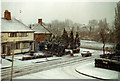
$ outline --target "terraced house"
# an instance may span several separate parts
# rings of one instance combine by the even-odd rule
[[[1,20],[1,55],[11,55],[12,53],[17,54],[28,52],[34,52],[34,31],[32,30],[20,21],[14,18],[11,18],[11,13],[7,10],[5,10],[4,15],[3,19],[2,17]]]

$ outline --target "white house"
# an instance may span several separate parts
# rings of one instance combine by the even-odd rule
[[[4,18],[1,18],[1,55],[11,55],[12,53],[17,54],[21,53],[30,52],[30,51],[33,52],[34,50],[34,31],[32,30],[20,21],[14,18],[11,18],[11,13],[7,10],[5,10],[4,14]]]

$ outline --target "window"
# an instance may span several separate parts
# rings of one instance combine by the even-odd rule
[[[20,43],[16,42],[17,43],[11,43],[10,46],[11,51],[12,50],[16,49],[20,49]]]
[[[21,37],[27,37],[27,33],[21,33]]]
[[[20,49],[20,43],[16,43],[15,47],[16,49]]]
[[[4,44],[2,47],[2,52],[3,54],[6,53],[6,46]]]
[[[28,33],[18,33],[12,32],[11,34],[10,32],[8,36],[11,37],[27,37],[28,35]]]
[[[27,37],[29,35],[26,33],[18,33],[18,36],[21,37]]]
[[[17,33],[9,33],[9,37],[17,37]]]
[[[24,49],[29,48],[29,43],[23,43],[23,47]]]

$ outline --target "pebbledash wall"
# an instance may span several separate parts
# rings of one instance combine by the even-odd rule
[[[11,55],[13,53],[15,54],[29,52],[34,52],[34,31],[30,29],[30,28],[26,26],[20,21],[14,18],[11,18],[11,14],[7,9],[4,13],[4,18],[1,19],[1,54],[2,56],[7,55]]]
[[[3,32],[1,33],[1,37],[5,38],[7,40],[1,40],[1,42],[13,42],[13,40],[18,41],[24,41],[33,40],[34,38],[34,33],[33,32],[23,32],[25,33],[21,32]],[[16,34],[15,33],[18,35],[15,37],[11,37],[10,34],[12,33]],[[25,34],[26,33],[26,36],[19,37],[18,34]]]
[[[2,33],[1,32],[2,41],[1,39],[2,44],[1,47],[2,45],[1,50],[2,55],[11,55],[9,54],[13,53],[13,50],[15,54],[19,53],[23,53],[31,51],[34,51],[34,40],[33,42],[34,36],[33,38],[34,34],[35,33],[25,32],[27,35],[26,37],[11,37],[8,35],[12,32],[7,33],[9,32],[4,33],[6,32]],[[19,33],[20,35],[20,32]]]

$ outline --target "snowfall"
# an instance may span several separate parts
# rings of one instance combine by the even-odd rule
[[[120,72],[106,69],[98,68],[97,69],[94,65],[94,60],[88,58],[91,58],[89,57],[82,57],[81,54],[82,52],[86,51],[90,51],[92,54],[92,56],[99,57],[100,54],[102,54],[102,51],[98,50],[94,50],[90,49],[80,48],[80,53],[74,54],[74,57],[86,58],[90,59],[89,60],[88,62],[88,60],[81,62],[78,63],[78,62],[74,64],[70,64],[63,67],[64,66],[62,66],[55,68],[47,70],[42,71],[35,73],[30,74],[17,77],[13,78],[16,79],[95,79],[92,77],[95,77],[103,79],[117,79],[119,78],[120,80]],[[36,59],[23,61],[19,60],[20,59],[23,57],[30,56],[26,54],[18,54],[20,55],[15,55],[14,58],[14,66],[30,65],[33,64],[37,62],[48,62],[46,61],[51,60],[53,61],[58,59],[59,60],[67,60],[73,58],[72,56],[68,55],[60,57],[56,57],[56,56],[53,57],[43,58]],[[12,63],[10,61],[6,60],[7,59],[12,59],[12,56],[6,56],[6,58],[6,59],[5,59],[1,59],[1,68],[10,67]],[[83,44],[85,44],[85,45],[90,44],[87,46],[94,46],[94,44],[98,47],[102,46],[102,43],[98,43],[94,41],[90,41],[82,40]],[[42,52],[38,52],[37,54],[43,54]],[[89,76],[81,75],[84,74],[85,74]],[[113,46],[108,44],[107,46]],[[86,44],[85,43],[86,41]],[[83,74],[80,74],[81,73]]]

